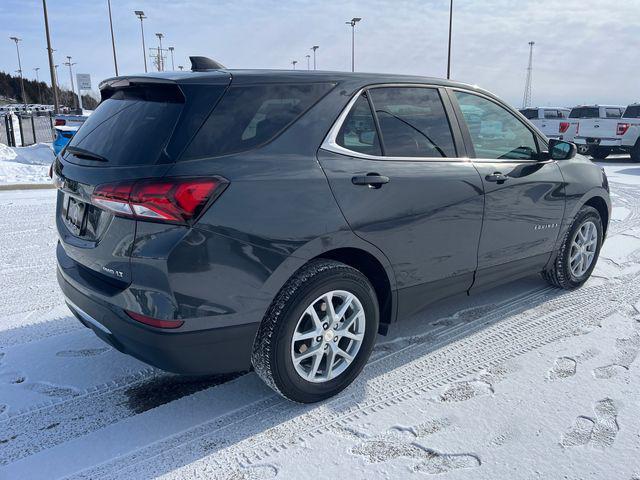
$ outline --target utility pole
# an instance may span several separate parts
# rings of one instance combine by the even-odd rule
[[[447,79],[451,79],[451,57],[452,35],[452,26],[453,4],[453,0],[450,0],[449,23],[449,28],[448,47],[448,51],[447,74]]]
[[[359,17],[355,17],[350,20],[351,21],[347,21],[344,23],[351,25],[352,29],[351,55],[351,64],[352,70],[350,71],[354,72],[355,70],[355,59],[354,61],[355,53],[355,27],[356,23],[357,23],[363,19]]]
[[[294,60],[291,62],[293,66],[293,70],[296,70],[296,64],[299,62],[296,60]]]
[[[144,15],[144,11],[134,11],[135,15],[140,19],[141,28],[142,44],[143,54],[145,73],[147,73],[147,64],[146,53],[145,40],[143,24],[143,19],[148,18]]]
[[[313,50],[313,66],[314,72],[316,69],[316,50],[320,47],[316,45],[315,45],[311,47],[311,50]]]
[[[115,75],[118,76],[118,69],[116,53],[114,34],[113,27],[112,19],[111,6],[111,1],[107,0],[108,6],[109,20],[111,36],[114,62],[115,70]]]
[[[41,89],[39,79],[39,73],[40,67],[35,67],[34,70],[36,73],[36,77],[38,93],[38,103],[41,104],[42,104],[41,93]]]
[[[26,112],[26,98],[24,84],[23,74],[21,65],[21,61],[19,49],[19,43],[21,39],[17,37],[10,37],[10,40],[14,41],[16,46],[17,55],[18,61],[18,68],[19,66],[18,72],[20,77],[21,87],[21,93],[25,114]]]
[[[174,48],[173,46],[169,46],[168,49],[169,50],[171,55],[171,59],[172,71],[175,71],[174,60]]]
[[[67,62],[64,63],[64,65],[69,67],[70,80],[71,84],[71,90],[74,103],[74,108],[78,109],[78,100],[75,95],[75,88],[73,79],[72,66],[76,64],[71,62],[72,57],[71,56],[67,56]]]
[[[310,55],[308,54],[306,55],[307,63],[307,69],[309,72],[310,68]]]
[[[49,30],[47,8],[46,4],[46,0],[43,0],[43,9],[47,43],[48,58],[50,70],[51,83],[53,92],[54,104],[54,113],[57,114],[59,113],[59,101],[57,87],[57,79],[56,70],[54,66],[53,55],[53,50],[51,46],[50,34]]]
[[[532,97],[532,69],[533,53],[533,49],[535,42],[531,41],[527,44],[529,44],[529,58],[526,77],[525,88],[523,98],[522,108],[526,108],[531,105]]]
[[[159,72],[164,71],[163,53],[162,44],[162,38],[165,36],[161,33],[157,33],[155,34],[159,41],[158,52],[158,56],[157,60],[158,66],[158,70]]]

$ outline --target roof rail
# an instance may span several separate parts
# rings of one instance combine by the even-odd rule
[[[214,70],[225,69],[226,67],[218,62],[214,60],[207,57],[201,56],[190,56],[191,66],[191,71],[197,72],[202,71]]]

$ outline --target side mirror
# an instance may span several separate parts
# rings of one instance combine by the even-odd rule
[[[549,139],[549,145],[548,158],[554,160],[567,160],[575,157],[577,152],[577,148],[575,144],[570,142],[563,141],[555,139]]]

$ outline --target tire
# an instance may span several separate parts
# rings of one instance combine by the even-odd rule
[[[611,153],[611,149],[606,147],[595,147],[592,152],[591,154],[595,160],[603,160],[607,158]]]
[[[597,210],[588,206],[583,206],[579,211],[563,239],[561,246],[553,263],[542,275],[548,283],[559,288],[570,290],[577,288],[583,285],[590,276],[597,262],[602,244],[603,240],[603,230],[601,217]],[[573,242],[577,235],[579,230],[589,222],[595,226],[596,232],[596,243],[594,252],[590,263],[585,271],[579,275],[572,269],[571,260],[572,252],[576,253],[573,247]]]
[[[379,321],[379,308],[374,288],[361,272],[337,261],[320,259],[311,262],[297,272],[284,286],[273,301],[262,322],[253,345],[252,362],[254,369],[264,382],[285,398],[300,403],[314,403],[335,395],[352,383],[367,362],[375,342]],[[340,328],[325,327],[331,322],[324,322],[329,313],[323,315],[323,307],[327,308],[327,292],[334,292],[332,303],[337,314],[346,302],[339,296],[350,294],[355,298],[344,314],[345,323],[333,323]],[[327,368],[329,356],[333,356],[337,347],[354,353],[351,362],[337,354],[334,368]],[[360,342],[346,337],[356,335],[340,329],[347,323],[346,317],[357,317],[348,328],[357,333],[356,326],[364,331],[358,334]],[[293,336],[296,331],[304,335],[318,327],[312,338],[294,343]],[[300,356],[313,350],[320,353],[301,362],[294,363],[293,355]],[[317,316],[315,322],[309,309],[313,309]],[[364,312],[364,318],[353,313],[358,311]],[[307,377],[303,379],[302,370],[306,371]],[[332,337],[333,333],[338,337],[337,343]],[[320,358],[316,367],[316,356]],[[314,365],[317,373],[312,372]],[[307,328],[302,328],[306,322]]]
[[[631,148],[630,152],[630,156],[632,161],[638,163],[640,163],[640,140],[638,140],[635,145]]]
[[[583,145],[579,144],[575,146],[577,147],[577,153],[581,154],[582,155],[588,155],[589,153],[590,147],[586,145]]]

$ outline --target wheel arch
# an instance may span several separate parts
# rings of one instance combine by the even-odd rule
[[[609,220],[609,209],[607,203],[602,196],[597,195],[590,198],[585,202],[584,202],[583,206],[590,206],[596,209],[600,215],[602,221],[603,233],[605,236],[608,228]]]

